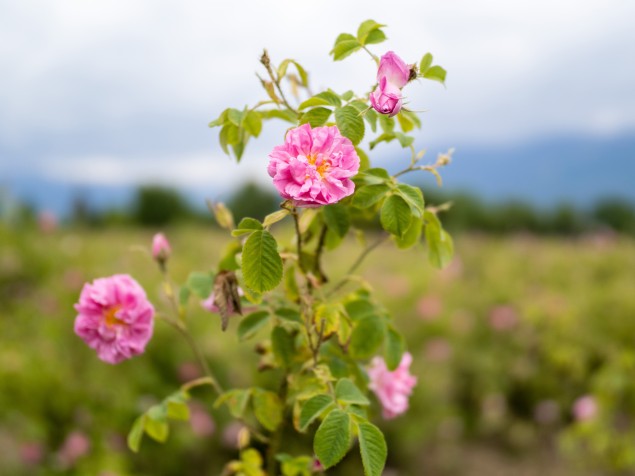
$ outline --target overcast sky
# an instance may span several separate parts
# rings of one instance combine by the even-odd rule
[[[323,88],[366,90],[373,81],[375,66],[362,52],[342,62],[333,63],[328,54],[337,33],[354,31],[359,23],[369,17],[387,25],[388,41],[374,48],[378,55],[391,48],[408,62],[417,62],[427,50],[448,70],[447,88],[429,81],[409,84],[405,91],[413,109],[424,110],[424,127],[415,144],[435,150],[458,144],[508,144],[564,135],[611,136],[635,130],[635,2],[628,0],[507,0],[331,1],[264,1],[54,0],[0,0],[0,178],[34,173],[56,181],[121,185],[154,179],[180,186],[221,185],[233,177],[265,178],[266,154],[281,138],[282,126],[250,146],[243,164],[236,166],[220,152],[216,130],[209,130],[206,124],[227,106],[243,107],[263,97],[255,73],[259,70],[258,57],[265,46],[275,63],[286,57],[297,59],[309,70],[315,92]]]

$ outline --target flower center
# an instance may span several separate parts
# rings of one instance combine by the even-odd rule
[[[310,165],[316,166],[316,171],[322,179],[330,167],[329,161],[322,159],[319,165],[316,165],[318,158],[316,154],[312,154],[307,156],[307,160]]]
[[[107,327],[111,328],[117,325],[123,325],[125,324],[122,320],[114,315],[120,310],[121,306],[116,305],[111,307],[104,311],[104,321]]]

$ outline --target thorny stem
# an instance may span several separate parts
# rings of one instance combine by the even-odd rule
[[[343,277],[327,295],[330,296],[336,293],[347,283],[349,276],[355,272],[363,262],[366,257],[376,248],[386,241],[389,237],[389,235],[382,236],[373,243],[367,246],[360,254]]]

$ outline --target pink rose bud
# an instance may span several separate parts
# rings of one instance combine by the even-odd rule
[[[342,135],[336,126],[311,128],[308,123],[288,131],[283,145],[276,146],[269,155],[268,173],[273,179],[275,187],[284,199],[293,200],[296,206],[311,207],[335,203],[354,192],[354,184],[350,178],[358,172],[360,160],[351,141]]]
[[[378,112],[382,114],[386,114],[391,117],[399,113],[402,107],[402,95],[401,90],[408,82],[410,78],[410,67],[398,56],[394,52],[390,51],[381,57],[377,75],[378,86],[370,95],[369,99],[372,107]]]
[[[383,408],[383,417],[386,419],[391,419],[405,412],[408,408],[408,398],[418,379],[409,373],[409,368],[412,362],[412,357],[410,353],[405,353],[398,367],[393,371],[389,371],[383,358],[379,357],[375,357],[372,361],[368,373],[370,380],[369,388],[376,394]]]
[[[377,80],[379,84],[385,78],[387,82],[400,89],[404,87],[408,82],[410,75],[410,67],[398,56],[390,50],[381,57],[377,75]]]
[[[78,313],[75,322],[75,333],[80,337],[92,348],[96,350],[99,358],[106,363],[115,364],[142,353],[153,332],[154,307],[147,299],[143,289],[130,275],[114,275],[110,277],[96,279],[93,283],[85,283],[75,308]]]
[[[154,235],[152,242],[152,257],[160,263],[165,263],[169,257],[171,253],[171,248],[169,243],[167,239],[163,233],[158,233]]]
[[[598,409],[596,401],[592,395],[586,395],[579,398],[574,402],[573,407],[573,414],[574,418],[578,421],[585,421],[593,419],[596,415]]]
[[[370,102],[372,107],[378,112],[382,114],[386,114],[392,117],[400,112],[402,105],[402,96],[401,91],[399,88],[388,82],[386,78],[382,78],[378,86],[370,95]]]

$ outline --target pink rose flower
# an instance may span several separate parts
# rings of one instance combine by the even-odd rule
[[[161,262],[165,262],[171,254],[171,248],[169,243],[167,239],[163,233],[158,233],[154,235],[152,242],[152,255],[154,259]]]
[[[410,76],[410,67],[398,56],[394,52],[390,51],[381,57],[377,75],[378,86],[370,95],[369,99],[372,107],[378,112],[382,114],[386,114],[391,117],[399,113],[402,107],[402,96],[401,89],[408,83]]]
[[[85,283],[75,308],[78,313],[75,322],[75,333],[80,337],[92,348],[96,350],[99,358],[104,362],[115,364],[139,354],[143,352],[147,343],[152,336],[154,311],[153,305],[147,300],[144,290],[133,278],[127,275],[114,275],[110,277],[96,279],[93,283]]]
[[[342,135],[336,126],[311,128],[308,123],[287,132],[284,145],[276,146],[269,155],[268,173],[274,180],[274,185],[284,199],[293,200],[296,206],[311,207],[335,203],[354,192],[354,183],[349,179],[358,172],[360,160],[351,141]]]
[[[386,419],[391,419],[404,412],[408,409],[408,398],[418,379],[409,373],[409,368],[412,362],[412,358],[411,354],[407,352],[403,356],[398,368],[391,372],[388,369],[383,358],[379,357],[373,358],[368,373],[370,380],[369,388],[375,393],[383,407],[383,417]]]

